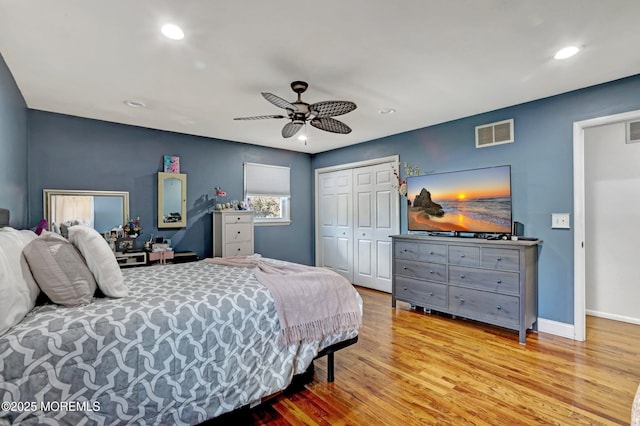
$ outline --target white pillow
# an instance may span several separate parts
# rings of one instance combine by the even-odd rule
[[[81,306],[91,303],[96,287],[96,282],[94,276],[87,266],[84,259],[77,248],[62,236],[51,232],[43,231],[41,235],[29,243],[23,250],[23,254],[29,265],[33,276],[41,290],[47,295],[52,302],[65,306]]]
[[[107,296],[117,298],[126,297],[128,294],[128,289],[125,285],[123,276],[114,254],[104,237],[93,228],[83,225],[75,225],[68,228],[69,234],[69,239],[78,249],[84,257],[87,265],[95,277],[98,287]]]
[[[35,306],[35,302],[40,290],[34,280],[22,252],[25,246],[38,236],[32,231],[28,230],[19,231],[9,227],[0,228],[0,335],[4,334],[8,329],[20,322],[29,311]]]

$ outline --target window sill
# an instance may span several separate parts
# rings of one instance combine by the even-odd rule
[[[286,226],[291,224],[291,221],[287,220],[288,221],[255,221],[254,219],[254,226]]]

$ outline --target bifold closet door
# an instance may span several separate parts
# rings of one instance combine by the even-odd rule
[[[396,190],[393,186],[393,171],[391,163],[370,166],[353,169],[354,215],[354,279],[352,283],[370,288],[391,293],[392,289],[392,244],[390,235],[398,233],[398,195]]]
[[[353,214],[352,169],[323,173],[318,176],[319,225],[320,251],[319,265],[333,270],[353,282]]]

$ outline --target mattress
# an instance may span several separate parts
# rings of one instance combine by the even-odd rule
[[[76,308],[67,308],[50,304],[38,306],[21,322],[0,338],[0,423],[25,424],[78,424],[195,424],[252,403],[285,388],[295,374],[304,372],[318,352],[325,347],[356,336],[357,330],[342,331],[317,341],[286,345],[278,343],[279,323],[273,299],[269,291],[255,279],[252,269],[211,264],[202,262],[137,268],[122,270],[131,295],[123,299],[95,298],[92,304]]]

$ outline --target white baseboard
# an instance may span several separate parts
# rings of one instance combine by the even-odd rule
[[[551,334],[570,339],[575,340],[574,325],[555,321],[542,318],[538,318],[538,331]]]
[[[603,318],[608,319],[624,322],[640,325],[640,318],[637,318],[620,315],[603,312],[591,310],[586,310],[586,314],[589,315]]]

